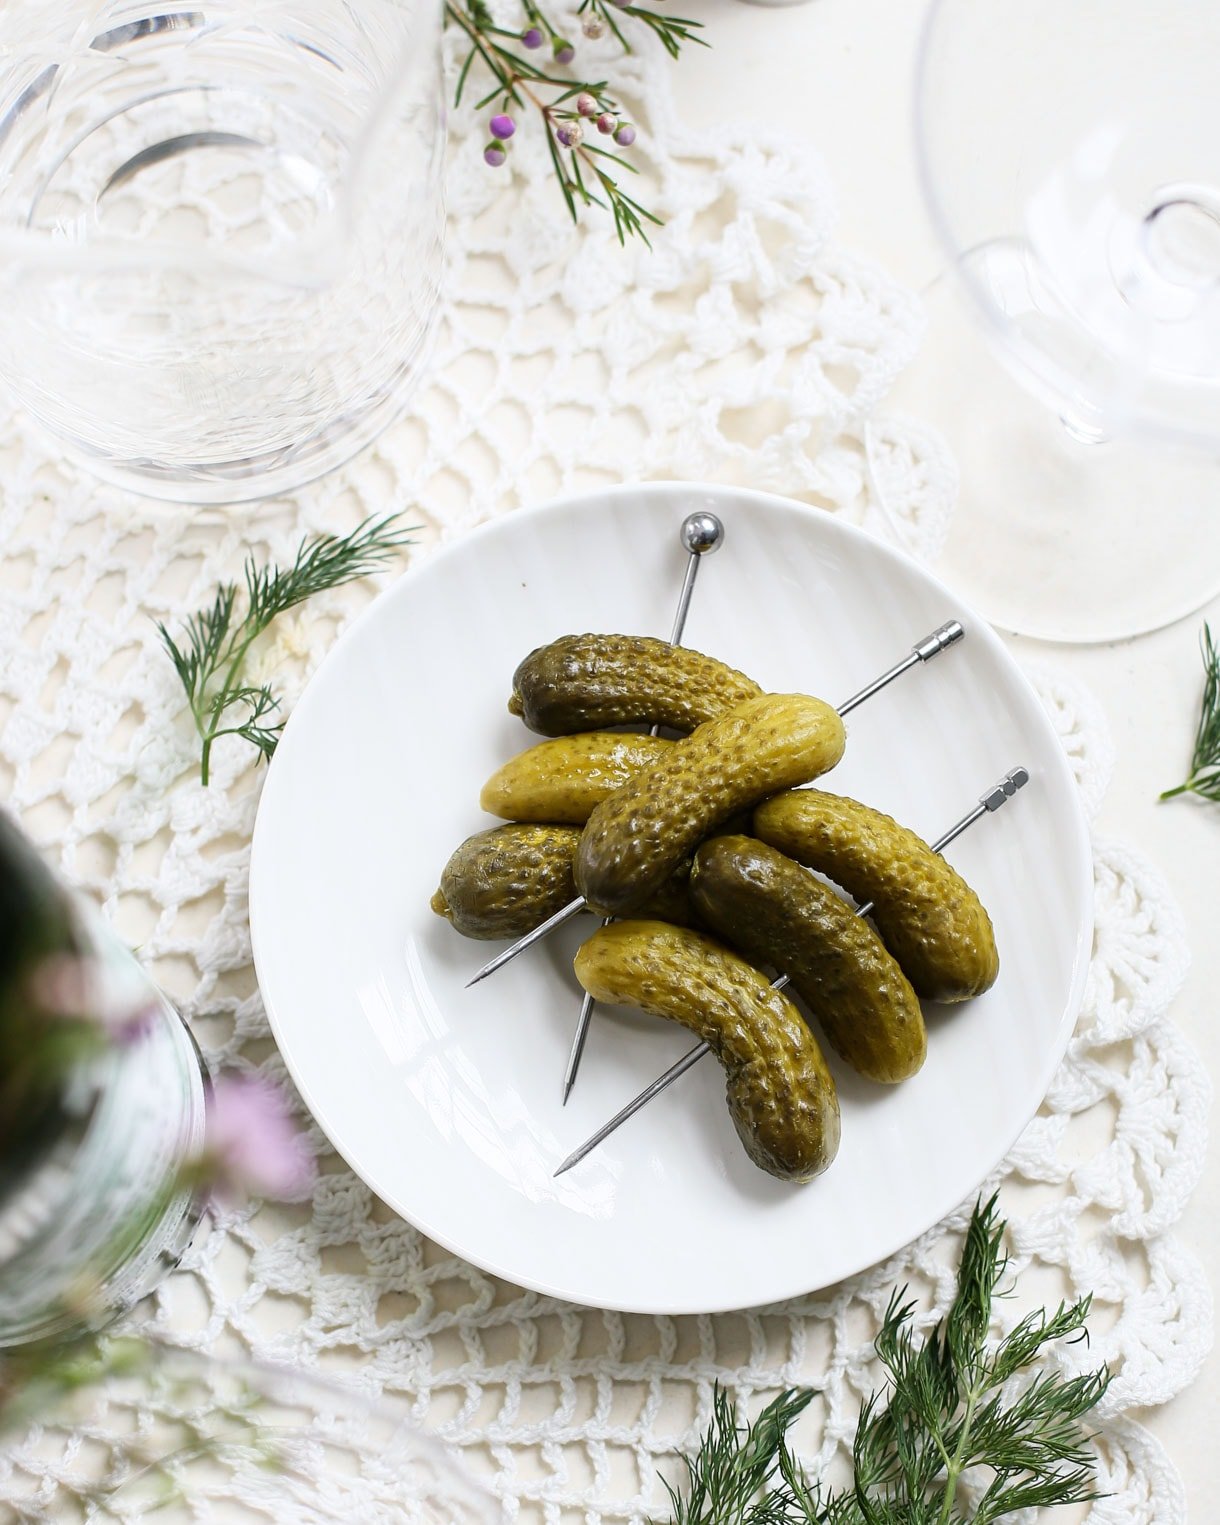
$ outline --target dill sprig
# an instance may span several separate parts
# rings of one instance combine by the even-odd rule
[[[210,605],[189,617],[177,641],[160,621],[156,626],[182,683],[201,744],[201,783],[208,786],[212,745],[223,735],[239,735],[256,747],[263,759],[271,758],[284,725],[271,719],[280,706],[268,685],[256,686],[243,681],[244,665],[251,646],[276,617],[319,592],[332,589],[382,568],[400,548],[411,543],[407,533],[393,528],[400,515],[392,514],[365,520],[347,536],[324,535],[303,540],[290,566],[259,566],[248,556],[244,566],[244,590],[235,582],[221,583]],[[239,593],[244,591],[244,607],[239,615]]]
[[[455,92],[455,106],[460,106],[475,64],[491,76],[492,86],[472,107],[479,112],[495,104],[506,114],[513,106],[538,113],[556,180],[572,220],[578,222],[581,210],[595,205],[611,213],[620,244],[633,235],[648,243],[646,224],[660,226],[660,219],[625,190],[619,176],[639,172],[623,154],[585,138],[594,118],[610,118],[616,126],[604,133],[604,142],[626,149],[635,141],[635,128],[622,120],[621,108],[604,80],[577,79],[566,68],[576,51],[535,0],[522,0],[523,29],[513,30],[497,25],[486,0],[446,0],[446,19],[463,30],[471,46],[460,67]],[[610,34],[624,54],[633,52],[628,30],[633,25],[650,29],[675,60],[685,44],[703,44],[700,22],[657,12],[645,6],[609,4],[607,0],[583,0],[578,11],[583,27]],[[506,140],[489,144],[496,164],[503,163],[509,148]],[[529,51],[541,50],[545,63],[534,62]],[[584,98],[589,109],[581,113],[573,104]]]
[[[1163,801],[1191,791],[1211,801],[1220,801],[1220,658],[1209,627],[1205,622],[1200,640],[1204,669],[1204,686],[1189,775],[1183,783],[1162,792],[1159,798]]]
[[[874,1347],[887,1373],[887,1384],[863,1405],[853,1445],[853,1480],[841,1490],[809,1478],[786,1440],[791,1426],[816,1394],[814,1389],[787,1389],[745,1427],[727,1396],[717,1388],[712,1421],[694,1457],[686,1459],[687,1479],[681,1491],[670,1488],[674,1525],[988,1525],[1020,1511],[1089,1502],[1095,1498],[1095,1464],[1082,1421],[1098,1404],[1111,1380],[1106,1368],[1072,1378],[1038,1365],[1048,1346],[1085,1338],[1090,1299],[1028,1314],[1002,1341],[988,1342],[992,1305],[1008,1266],[994,1199],[976,1206],[967,1232],[953,1305],[924,1341],[918,1341],[912,1328],[914,1305],[899,1291],[890,1302]]]

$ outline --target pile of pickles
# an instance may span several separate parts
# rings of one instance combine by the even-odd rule
[[[518,939],[581,895],[596,916],[621,918],[596,930],[575,956],[575,975],[596,1001],[635,1007],[686,1026],[706,1041],[725,1070],[729,1111],[748,1156],[767,1173],[794,1182],[808,1181],[831,1165],[840,1143],[840,1104],[817,1034],[853,1069],[872,1082],[894,1085],[917,1073],[926,1058],[927,1036],[919,999],[962,1002],[986,990],[998,976],[998,956],[989,915],[967,883],[916,834],[862,803],[806,786],[840,761],[846,741],[842,721],[822,700],[799,694],[765,694],[750,678],[707,655],[645,637],[585,634],[564,637],[530,653],[515,672],[509,710],[547,739],[512,758],[486,782],[481,808],[509,823],[471,836],[450,856],[431,906],[466,937]],[[659,726],[678,739],[605,729],[629,725]],[[783,970],[804,1011],[762,971]],[[818,875],[870,908],[865,919]]]

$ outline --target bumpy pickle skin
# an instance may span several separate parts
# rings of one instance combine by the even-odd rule
[[[458,847],[447,862],[430,906],[465,936],[480,939],[516,938],[524,935],[576,897],[572,866],[580,835],[578,826],[518,824],[495,827],[471,836]]]
[[[839,762],[845,743],[844,726],[835,711],[821,701],[804,695],[766,695],[748,700],[684,738],[594,809],[585,827],[576,858],[575,875],[578,890],[599,915],[631,915],[717,824],[750,805],[822,774]]]
[[[644,767],[655,761],[673,743],[650,735],[588,732],[546,740],[516,755],[495,772],[484,785],[480,798],[481,808],[490,814],[509,821],[584,825],[593,809]]]
[[[875,901],[871,916],[884,942],[920,997],[944,1002],[966,1001],[989,989],[999,973],[999,957],[989,916],[972,888],[917,835],[885,815],[848,798],[817,790],[800,790],[770,799],[754,811],[753,833],[788,856],[827,875],[861,902]]]
[[[520,716],[531,730],[550,737],[626,724],[655,724],[684,734],[763,691],[750,678],[710,656],[654,638],[606,634],[567,635],[531,652],[515,670],[509,711]]]
[[[918,997],[875,931],[828,887],[787,856],[754,839],[741,835],[719,837],[702,844],[695,856],[690,895],[706,927],[753,962],[785,972],[837,1054],[867,1080],[896,1085],[919,1071],[927,1054],[927,1035]]]
[[[840,1114],[834,1082],[815,1038],[790,999],[771,988],[764,976],[722,944],[702,934],[653,921],[622,921],[600,928],[579,950],[574,965],[579,982],[598,1002],[631,1006],[684,1025],[709,1044],[726,1073],[726,1097],[733,1123],[750,1159],[764,1171],[785,1181],[807,1182],[827,1168],[839,1150]]]
[[[524,935],[576,898],[572,867],[580,835],[579,827],[534,823],[499,826],[471,836],[451,855],[430,903],[432,910],[446,919],[464,936],[477,939],[514,939]],[[699,924],[689,898],[690,860],[681,862],[647,901],[647,913],[653,918],[682,925]]]

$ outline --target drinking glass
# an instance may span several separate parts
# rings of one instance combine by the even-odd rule
[[[425,361],[442,266],[442,107],[437,0],[71,0],[5,0],[0,9],[0,374],[24,407],[99,475],[141,492],[185,502],[218,503],[281,493],[322,473],[354,453],[399,412]]]
[[[1220,6],[1195,0],[933,0],[923,32],[915,87],[917,148],[925,197],[951,268],[930,290],[928,338],[897,403],[940,427],[961,466],[960,499],[938,570],[997,625],[1057,641],[1098,641],[1157,628],[1196,609],[1220,589],[1220,96]]]

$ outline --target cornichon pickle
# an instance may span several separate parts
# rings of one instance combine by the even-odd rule
[[[480,798],[481,809],[504,820],[577,824],[583,825],[594,807],[629,780],[638,770],[656,760],[672,743],[645,734],[624,734],[602,731],[565,736],[541,742],[510,759],[485,783]]]
[[[484,939],[515,938],[525,934],[576,897],[572,866],[581,831],[573,826],[524,824],[500,826],[472,835],[454,851],[442,872],[439,889],[431,900],[432,909],[446,918],[465,936]]]
[[[851,799],[816,790],[801,790],[771,799],[754,812],[754,834],[787,855],[827,875],[860,901],[874,901],[871,915],[885,943],[920,996],[946,1002],[964,1001],[988,989],[998,976],[999,960],[990,918],[971,887],[917,835],[885,815]]]
[[[840,760],[845,740],[843,725],[835,711],[821,701],[804,695],[765,695],[748,700],[674,744],[652,766],[639,773],[592,812],[582,835],[575,866],[576,885],[595,911],[605,916],[634,913],[712,828],[746,806],[822,774]]]
[[[573,858],[580,839],[580,828],[565,825],[515,824],[492,828],[470,837],[452,854],[441,876],[440,887],[431,899],[431,908],[467,937],[483,939],[519,938],[577,897],[572,874]],[[688,926],[695,920],[689,900],[690,860],[681,863],[649,899],[649,915]]]
[[[751,960],[784,971],[820,1025],[831,1047],[857,1072],[876,1082],[897,1083],[918,1072],[926,1057],[927,1035],[918,997],[873,928],[824,883],[778,850],[747,836],[722,836],[704,843],[696,853],[691,880],[692,901],[706,926]]]
[[[529,728],[544,735],[555,736],[631,723],[655,724],[686,733],[763,691],[743,674],[702,653],[649,637],[586,634],[565,636],[530,653],[515,671],[509,707]]]
[[[581,985],[599,1002],[632,1006],[686,1025],[708,1043],[726,1071],[726,1097],[732,1119],[749,1157],[766,1172],[785,1180],[808,1181],[832,1162],[839,1146],[840,1116],[835,1086],[819,1046],[794,1005],[747,962],[708,936],[653,921],[635,920],[604,925],[579,949],[574,966]]]

